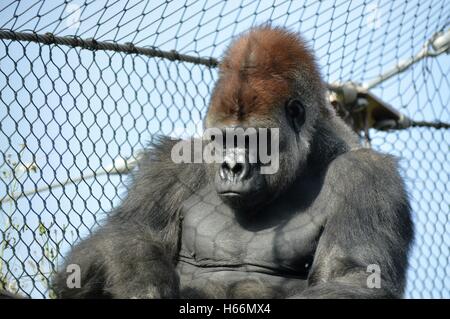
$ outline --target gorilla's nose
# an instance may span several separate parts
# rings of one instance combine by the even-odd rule
[[[237,182],[246,178],[250,171],[250,164],[246,161],[245,157],[243,158],[237,154],[231,154],[226,156],[225,156],[224,160],[220,167],[220,176],[223,180],[227,180]]]

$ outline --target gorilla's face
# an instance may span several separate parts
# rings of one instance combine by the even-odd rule
[[[245,130],[251,128],[256,130],[257,140],[272,142],[257,143],[256,149],[237,143],[230,143],[223,149],[224,155],[223,160],[210,172],[217,192],[226,203],[239,208],[254,207],[269,202],[285,190],[299,175],[306,165],[315,125],[325,105],[323,84],[314,59],[302,40],[295,34],[265,27],[261,27],[257,32],[251,31],[233,42],[227,50],[219,66],[219,77],[213,92],[205,121],[205,128],[216,128],[221,130],[241,128]],[[270,138],[267,132],[260,132],[260,128],[269,128]]]
[[[237,121],[225,125],[219,122],[207,121],[205,138],[215,144],[215,148],[222,152],[221,160],[210,166],[210,174],[217,193],[225,203],[236,209],[248,210],[266,204],[275,198],[291,184],[305,165],[309,150],[309,142],[312,129],[307,108],[299,98],[290,98],[278,107],[274,108],[270,117],[249,117],[244,121]],[[215,128],[208,132],[211,127]]]

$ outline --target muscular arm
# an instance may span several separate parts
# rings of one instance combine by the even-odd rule
[[[59,298],[96,298],[103,297],[126,298],[161,298],[178,297],[178,278],[174,269],[175,258],[178,251],[179,225],[178,211],[181,202],[199,187],[201,182],[205,180],[202,166],[182,164],[174,164],[170,158],[171,148],[176,141],[165,138],[155,143],[139,162],[139,168],[134,174],[127,196],[121,206],[112,212],[105,225],[91,236],[76,245],[66,260],[66,264],[78,264],[81,270],[81,288],[68,288],[66,284],[67,274],[65,264],[53,279],[53,288]]]
[[[402,179],[398,174],[396,161],[390,157],[378,154],[370,150],[358,150],[342,155],[331,163],[326,176],[323,196],[328,199],[322,208],[332,213],[328,218],[318,245],[313,264],[308,280],[308,288],[298,297],[303,298],[384,298],[401,297],[404,289],[409,247],[413,234],[410,210]],[[367,267],[374,264],[379,266],[381,279],[381,288],[369,288],[366,281],[371,273],[367,271]]]

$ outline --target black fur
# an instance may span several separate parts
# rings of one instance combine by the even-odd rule
[[[269,298],[380,298],[401,297],[404,291],[408,252],[413,235],[408,198],[394,158],[360,147],[356,136],[334,113],[326,101],[323,87],[318,84],[317,78],[300,67],[291,98],[303,101],[305,117],[292,128],[290,115],[275,106],[271,117],[252,117],[246,125],[280,129],[280,163],[278,173],[270,175],[259,174],[257,166],[241,171],[249,174],[220,177],[220,165],[174,164],[171,158],[172,146],[177,142],[163,137],[150,146],[133,177],[126,199],[108,218],[105,225],[88,238],[75,246],[53,280],[53,287],[58,297],[65,298]],[[67,264],[78,264],[81,269],[81,288],[67,288]],[[374,264],[380,267],[381,288],[369,288],[367,267]],[[205,127],[225,127],[218,116],[209,110]],[[247,190],[240,194],[220,192],[224,185]],[[231,197],[230,204],[223,197]]]
[[[412,227],[407,198],[402,180],[398,174],[396,161],[391,157],[366,149],[351,150],[341,137],[336,136],[338,130],[329,126],[320,130],[310,155],[311,162],[309,169],[314,172],[324,171],[317,194],[313,195],[311,206],[317,211],[327,212],[326,220],[320,228],[320,238],[314,248],[314,261],[308,276],[308,288],[293,295],[276,293],[270,293],[264,297],[333,298],[367,298],[401,297],[404,289],[408,250],[412,237]],[[54,280],[54,289],[60,298],[101,298],[105,297],[128,298],[179,298],[180,284],[176,269],[181,242],[180,211],[184,201],[203,187],[208,181],[204,167],[197,164],[173,164],[169,156],[174,141],[163,138],[154,144],[144,157],[134,177],[127,197],[121,206],[113,212],[107,223],[89,238],[76,245],[66,262],[79,264],[82,270],[82,289],[70,289],[66,288],[66,276],[64,265]],[[236,294],[236,283],[231,284],[226,293],[211,294],[207,291],[200,291],[187,287],[181,297],[248,297],[252,287],[243,280],[241,294]],[[366,288],[367,264],[377,264],[381,266],[382,289]],[[210,284],[208,290],[223,289]]]
[[[59,298],[101,298],[105,297],[138,298],[169,298],[178,296],[178,278],[174,269],[178,247],[179,225],[179,210],[181,203],[205,181],[203,166],[197,165],[173,164],[170,158],[170,151],[175,141],[168,138],[161,138],[154,143],[149,151],[142,156],[138,170],[134,173],[128,195],[123,204],[112,213],[105,226],[101,228],[88,239],[75,246],[67,258],[67,264],[78,264],[82,270],[82,289],[68,289],[66,283],[67,276],[65,264],[55,277],[53,287]]]

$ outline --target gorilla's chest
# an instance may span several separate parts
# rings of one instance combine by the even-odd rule
[[[180,264],[185,263],[200,271],[213,271],[219,269],[270,274],[280,276],[291,276],[303,278],[307,276],[316,247],[323,220],[321,216],[307,207],[300,207],[295,203],[286,201],[273,204],[254,214],[252,218],[241,218],[228,207],[221,202],[213,189],[207,187],[185,201],[182,211],[182,235],[180,257]]]

